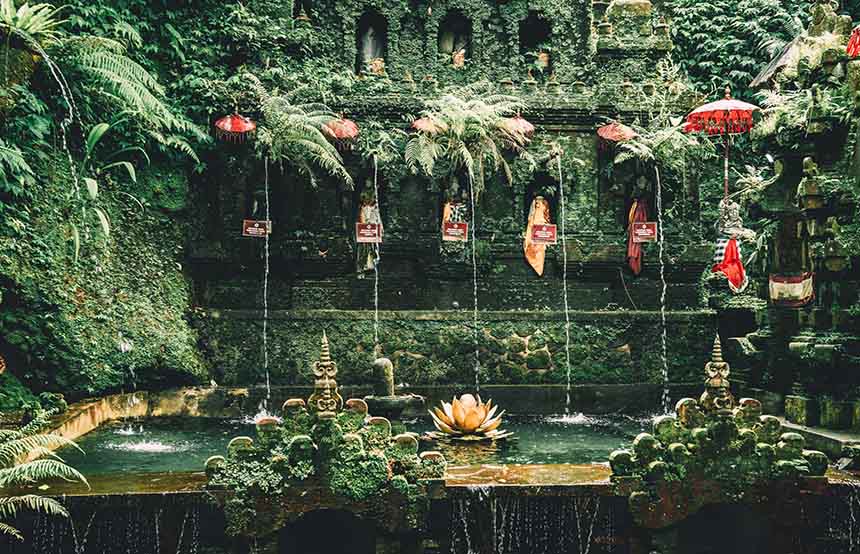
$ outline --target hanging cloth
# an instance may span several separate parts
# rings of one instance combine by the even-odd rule
[[[846,52],[848,56],[852,58],[856,58],[860,53],[860,27],[856,27],[853,31],[847,45]]]
[[[647,201],[644,199],[636,199],[632,204],[628,214],[628,227],[627,258],[628,263],[634,275],[640,275],[642,268],[642,264],[643,244],[634,242],[633,223],[647,222]]]
[[[712,272],[719,273],[723,273],[727,279],[730,289],[737,294],[743,292],[748,285],[748,280],[740,255],[737,239],[733,237],[726,242],[722,260],[712,267]]]
[[[534,225],[551,224],[549,205],[547,200],[540,196],[534,198],[531,205],[527,226],[525,233],[523,247],[525,257],[529,264],[538,275],[542,276],[544,271],[546,244],[534,244],[532,240],[532,232]]]

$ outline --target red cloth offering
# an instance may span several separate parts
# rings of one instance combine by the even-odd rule
[[[735,293],[740,293],[744,291],[748,284],[748,279],[740,257],[736,238],[731,238],[727,244],[722,262],[713,266],[712,272],[719,273],[723,273],[727,279],[730,289]]]
[[[627,257],[628,263],[634,275],[640,275],[642,268],[642,243],[638,243],[634,241],[633,223],[647,222],[647,202],[643,199],[638,199],[632,205],[628,217],[628,230]]]

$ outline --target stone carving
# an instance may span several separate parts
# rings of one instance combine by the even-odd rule
[[[337,365],[331,358],[327,336],[323,332],[320,360],[314,363],[313,368],[314,380],[314,393],[308,398],[308,405],[311,410],[316,412],[317,416],[322,419],[330,419],[335,417],[336,413],[343,408],[343,400],[337,391],[337,383],[335,379],[337,374]]]
[[[336,390],[336,364],[332,361],[327,336],[323,335],[321,359],[314,366],[315,390],[306,403],[303,399],[289,399],[283,404],[282,418],[262,418],[256,425],[257,438],[237,437],[229,442],[226,456],[213,456],[207,460],[205,467],[210,489],[230,491],[234,507],[227,511],[228,517],[236,516],[227,526],[238,534],[262,537],[270,536],[286,520],[276,514],[284,508],[276,495],[289,496],[293,484],[308,480],[308,487],[323,487],[339,508],[361,510],[377,504],[365,502],[368,498],[392,493],[395,500],[404,504],[394,511],[415,527],[423,520],[422,510],[427,509],[425,480],[443,478],[446,468],[445,458],[440,452],[425,452],[420,455],[417,436],[407,433],[394,436],[390,421],[383,417],[370,417],[367,403],[361,399],[342,400]],[[245,518],[236,501],[257,511],[259,503],[272,503],[268,510],[274,516],[263,521]],[[376,511],[372,517],[389,517]]]
[[[394,366],[389,358],[381,357],[375,360],[373,364],[373,371],[375,380],[374,384],[373,395],[364,397],[367,406],[375,413],[392,420],[398,420],[403,411],[411,407],[418,409],[423,409],[424,399],[421,395],[411,394],[397,395],[395,391]]]
[[[731,393],[728,378],[730,371],[729,364],[723,360],[719,335],[717,335],[714,342],[711,361],[705,365],[705,390],[701,397],[699,403],[707,413],[731,411],[734,404],[734,399]]]
[[[750,242],[755,241],[756,237],[755,231],[748,229],[743,226],[743,222],[741,214],[741,205],[728,197],[724,197],[719,204],[719,213],[718,230],[721,235],[729,238],[734,237],[741,241],[745,241]]]
[[[804,437],[796,433],[782,433],[780,421],[775,417],[762,414],[761,402],[751,398],[742,398],[736,405],[729,389],[729,366],[722,358],[720,342],[716,339],[711,359],[705,366],[705,390],[699,401],[691,398],[681,399],[676,405],[675,414],[654,418],[652,433],[642,433],[635,438],[631,449],[612,451],[609,460],[618,494],[628,496],[631,511],[640,525],[655,528],[665,527],[686,518],[707,503],[741,500],[758,485],[774,479],[790,479],[822,477],[827,469],[827,458],[823,453],[804,449]]]

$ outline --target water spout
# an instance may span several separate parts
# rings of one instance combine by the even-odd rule
[[[664,245],[664,231],[662,205],[662,188],[659,170],[655,165],[657,201],[657,210],[659,233],[658,237],[659,255],[660,277],[662,285],[660,298],[661,328],[661,352],[663,388],[661,401],[662,413],[669,414],[671,409],[670,403],[669,382],[669,373],[667,351],[667,330],[666,307],[667,284],[665,276]]]
[[[566,209],[564,197],[564,185],[562,167],[561,155],[560,152],[557,158],[559,181],[559,193],[560,215],[561,238],[563,273],[563,294],[565,318],[565,352],[566,374],[566,391],[565,414],[570,416],[571,392],[571,375],[570,352],[570,314],[568,293],[567,272],[567,260],[566,237],[565,229],[566,223]]]

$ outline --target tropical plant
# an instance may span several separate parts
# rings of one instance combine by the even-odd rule
[[[516,97],[492,93],[489,83],[480,82],[475,84],[457,89],[427,103],[427,109],[422,112],[422,123],[414,137],[408,141],[405,151],[406,164],[414,171],[420,171],[431,177],[449,178],[462,171],[466,174],[477,198],[483,190],[488,167],[494,171],[501,170],[509,184],[512,180],[511,168],[506,157],[506,151],[528,156],[525,149],[530,140],[520,126],[511,124],[511,117],[525,107],[523,101]],[[441,160],[445,166],[440,175],[436,168]]]
[[[87,199],[78,198],[81,204],[81,221],[85,229],[89,218],[88,214],[90,209],[95,216],[103,236],[108,238],[111,229],[110,220],[106,212],[100,206],[94,205],[99,195],[100,183],[112,169],[122,169],[132,183],[137,183],[137,175],[135,167],[131,161],[119,158],[128,154],[137,153],[149,164],[149,158],[145,150],[138,146],[125,147],[104,156],[97,156],[97,151],[102,141],[110,130],[122,124],[125,120],[121,120],[112,124],[102,123],[93,126],[87,135],[84,158],[79,167],[77,182],[85,185],[87,193]],[[69,222],[71,240],[74,245],[74,258],[76,262],[79,258],[81,245],[81,229],[73,220]]]
[[[16,0],[0,0],[0,29],[5,29],[8,37],[17,36],[36,41],[43,44],[57,40],[59,36],[59,27],[67,21],[59,19],[58,15],[62,8],[55,8],[52,4],[43,3],[31,5],[27,2],[16,8]]]
[[[847,123],[853,114],[853,105],[852,96],[847,85],[834,89],[818,86],[792,91],[766,91],[762,92],[763,119],[753,130],[753,137],[764,138],[769,136],[793,131],[806,133],[813,132],[817,126],[824,125],[828,122]]]
[[[76,76],[75,80],[87,85],[88,96],[96,96],[106,103],[106,111],[121,112],[140,126],[147,136],[163,146],[175,149],[199,162],[190,141],[209,142],[210,136],[188,119],[176,113],[166,101],[164,88],[153,75],[128,55],[126,47],[122,42],[108,38],[86,36],[64,38],[52,52],[65,72]]]
[[[51,412],[41,412],[30,423],[18,430],[0,430],[0,491],[8,491],[14,488],[29,486],[51,480],[63,480],[88,484],[84,476],[64,462],[54,451],[59,448],[66,447],[78,448],[73,442],[55,434],[41,433]],[[18,539],[23,540],[22,533],[10,523],[22,511],[33,511],[50,515],[69,516],[65,508],[58,500],[33,494],[22,494],[6,493],[0,496],[0,535],[10,535]]]
[[[313,186],[316,186],[315,174],[319,169],[337,179],[352,187],[352,179],[344,167],[342,157],[323,131],[324,126],[337,117],[324,104],[314,103],[293,103],[295,91],[291,93],[270,92],[255,75],[247,74],[243,77],[251,86],[263,117],[257,135],[257,144],[272,161],[280,160],[294,167],[302,174],[308,176]]]
[[[634,159],[647,164],[655,164],[662,169],[672,171],[679,174],[684,172],[688,163],[693,160],[700,162],[706,160],[714,155],[715,151],[713,146],[699,135],[685,132],[683,126],[683,118],[678,114],[681,99],[689,96],[690,90],[681,85],[680,68],[669,61],[662,61],[658,66],[659,73],[665,82],[673,84],[667,87],[658,87],[655,96],[641,98],[649,118],[644,125],[632,124],[637,136],[619,143],[614,161],[615,166]]]

